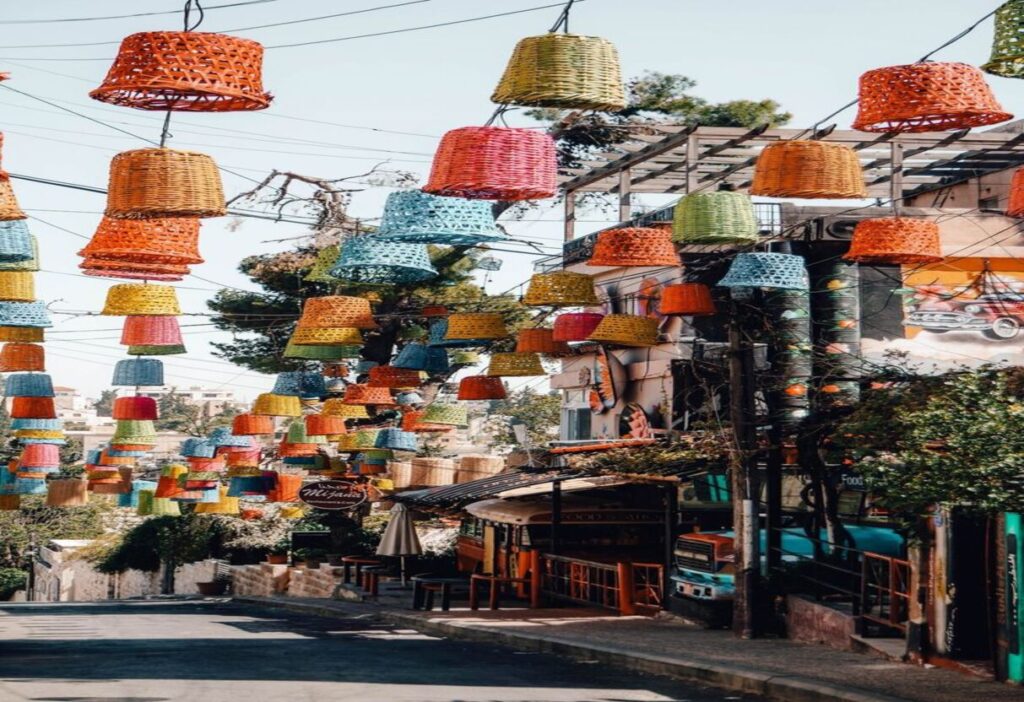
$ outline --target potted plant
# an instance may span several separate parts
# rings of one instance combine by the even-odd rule
[[[288,560],[288,555],[290,543],[288,538],[284,538],[269,547],[267,551],[266,562],[270,564],[287,564]]]
[[[304,563],[309,569],[318,569],[326,556],[326,552],[322,549],[314,548],[304,548],[296,550],[294,555],[297,560],[296,565],[300,562]]]

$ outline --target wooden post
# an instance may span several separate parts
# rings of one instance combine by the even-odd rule
[[[618,562],[617,565],[619,600],[619,613],[623,616],[634,616],[636,612],[633,600],[635,589],[634,578],[632,564],[627,562]]]
[[[902,207],[903,175],[903,145],[895,138],[890,144],[890,154],[891,164],[890,195],[894,216],[899,216]]]
[[[685,170],[686,176],[685,193],[695,192],[698,186],[699,180],[697,169],[697,165],[699,161],[699,139],[695,134],[691,134],[687,140],[687,147],[685,155]]]
[[[542,578],[541,567],[542,565],[540,552],[535,549],[530,552],[530,607],[534,609],[541,607],[541,596]]]
[[[575,195],[575,191],[566,191],[564,195],[564,241],[568,242],[573,240],[575,235],[575,222],[576,218],[575,211],[576,200]]]
[[[755,624],[756,606],[760,580],[760,537],[758,504],[759,486],[756,457],[753,350],[751,342],[744,337],[740,325],[738,305],[733,304],[729,329],[730,383],[730,416],[736,443],[730,472],[733,504],[735,561],[735,596],[733,608],[733,630],[736,635],[745,639],[753,638],[756,634]]]
[[[620,222],[627,222],[631,217],[631,169],[625,168],[619,172],[618,195],[618,217]]]
[[[552,485],[550,539],[550,553],[553,555],[558,555],[559,547],[558,549],[559,526],[561,519],[562,493],[562,486],[560,480],[555,480]]]

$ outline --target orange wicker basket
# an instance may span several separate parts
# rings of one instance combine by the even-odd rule
[[[1014,173],[1012,178],[1006,211],[1006,215],[1012,217],[1020,217],[1024,216],[1024,167],[1017,169]]]
[[[360,297],[340,296],[325,296],[321,297],[308,298],[305,302],[298,326],[311,329],[334,328],[374,329],[378,326],[373,318],[369,300]]]
[[[456,428],[452,425],[422,422],[421,420],[426,411],[423,410],[409,410],[402,413],[401,429],[405,431],[419,433],[446,432],[451,431]]]
[[[369,379],[367,384],[371,387],[384,388],[415,388],[421,384],[420,372],[416,370],[397,368],[387,365],[370,368],[368,373]]]
[[[438,317],[444,317],[448,316],[449,312],[446,306],[442,305],[424,305],[421,311],[421,316],[429,318]]]
[[[20,207],[15,196],[8,174],[0,169],[0,221],[5,221],[26,219],[27,216]]]
[[[702,283],[680,283],[666,286],[663,290],[660,305],[660,313],[668,315],[701,316],[715,314],[716,310],[712,298],[710,289]]]
[[[555,144],[547,133],[532,129],[484,126],[486,127],[466,127],[449,131],[443,137],[435,153],[428,183],[422,188],[425,192],[437,195],[481,199],[515,201],[548,198],[556,194],[557,169]]]
[[[147,148],[119,153],[111,160],[106,216],[124,219],[142,219],[188,217],[218,217],[226,214],[226,206],[219,171],[213,159],[205,154],[161,148]]]
[[[617,229],[599,232],[592,255],[586,264],[590,266],[636,267],[655,266],[681,266],[681,260],[672,241],[671,231],[665,229],[637,227]]]
[[[13,397],[10,413],[11,418],[31,418],[52,419],[56,418],[56,413],[54,399],[51,397],[22,397]]]
[[[492,400],[505,399],[507,395],[504,383],[500,377],[482,376],[467,376],[460,381],[457,397],[458,400]]]
[[[338,436],[347,433],[346,420],[344,417],[334,416],[319,414],[312,414],[305,417],[306,429],[308,435]]]
[[[274,433],[274,421],[271,416],[248,414],[240,414],[233,418],[232,423],[232,434],[240,436],[270,435]]]
[[[273,98],[262,87],[262,68],[263,46],[254,41],[221,34],[201,32],[157,31],[136,33],[123,38],[117,56],[101,86],[89,92],[91,97],[102,102],[148,110],[162,110],[216,112],[265,109]]]
[[[86,276],[162,282],[179,282],[190,272],[188,266],[175,264],[142,264],[123,261],[111,261],[94,258],[86,258],[78,266]]]
[[[198,251],[200,223],[197,218],[163,218],[140,220],[116,219],[104,216],[89,243],[78,252],[79,256],[106,261],[122,261],[146,264],[198,264],[204,262]]]
[[[38,344],[10,342],[4,344],[0,351],[0,372],[45,371],[45,361],[44,348]]]
[[[783,141],[769,144],[762,150],[755,167],[750,194],[774,197],[841,199],[866,198],[867,194],[861,167],[857,154],[849,146],[818,141]]]
[[[348,405],[376,405],[389,406],[395,404],[388,388],[382,387],[373,387],[363,384],[351,384],[346,388],[343,402]]]
[[[1012,114],[1004,112],[985,80],[983,73],[976,67],[960,63],[923,62],[913,64],[884,67],[868,71],[860,77],[858,102],[859,108],[853,127],[861,131],[894,133],[911,132],[930,132],[968,128],[998,123],[1012,118]]]
[[[568,354],[571,350],[567,343],[563,341],[554,341],[552,328],[531,328],[519,330],[517,337],[516,352],[532,352],[552,356],[559,356]]]
[[[127,346],[177,346],[182,345],[183,341],[178,320],[175,316],[161,315],[154,316],[148,315],[134,315],[126,317],[121,336],[120,343]]]
[[[844,255],[843,259],[868,264],[922,264],[938,262],[942,260],[939,231],[939,226],[934,221],[910,218],[881,218],[863,220],[856,225],[849,251]]]

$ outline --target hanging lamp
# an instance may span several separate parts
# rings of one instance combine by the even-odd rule
[[[366,330],[378,328],[378,324],[374,321],[369,300],[361,297],[345,296],[324,296],[309,298],[305,301],[298,325],[302,328],[330,328],[345,327]]]
[[[849,251],[843,256],[844,260],[867,264],[923,264],[939,262],[943,259],[941,251],[939,225],[933,221],[913,218],[893,217],[863,220],[855,226]]]
[[[388,285],[405,284],[423,281],[435,277],[437,273],[430,261],[426,245],[397,242],[384,242],[375,236],[362,235],[348,238],[342,243],[339,258],[329,273],[336,278],[356,283]]]
[[[454,197],[444,197],[433,195],[417,190],[392,192],[387,198],[379,228],[375,235],[381,239],[387,241],[455,246],[470,246],[481,243],[501,240],[508,237],[497,228],[491,205],[487,202]]]
[[[539,355],[534,353],[508,352],[492,353],[486,375],[494,377],[519,377],[546,375]]]
[[[268,107],[273,97],[262,88],[262,45],[252,40],[215,33],[188,31],[152,31],[132,34],[122,39],[118,53],[101,85],[88,94],[100,102],[146,110],[215,112],[260,110]]]
[[[846,145],[813,140],[788,140],[768,144],[761,152],[755,166],[750,194],[763,196],[820,199],[860,199],[868,196],[860,163],[857,153]]]
[[[681,260],[671,240],[671,233],[664,229],[649,227],[630,227],[603,231],[598,234],[591,257],[587,262],[588,266],[632,267],[681,266]]]
[[[597,328],[604,316],[600,313],[581,312],[577,313],[564,313],[555,318],[552,330],[552,341],[557,342],[577,342],[586,341],[591,333]]]
[[[999,123],[1011,119],[1013,115],[1002,110],[979,68],[966,64],[924,61],[919,63],[878,68],[862,74],[859,81],[858,112],[853,124],[854,129],[871,132],[898,133],[931,132],[962,129]]]
[[[541,199],[553,197],[557,188],[557,166],[555,143],[549,134],[533,129],[485,126],[454,129],[444,135],[435,153],[429,178],[423,190],[430,194],[475,199],[513,201]]]
[[[724,191],[691,193],[679,200],[673,211],[672,239],[681,244],[699,245],[712,244],[743,244],[756,242],[759,237],[759,227],[750,197],[742,192]]]
[[[661,313],[667,315],[699,316],[714,315],[716,311],[709,287],[701,283],[688,282],[669,285],[663,288],[659,309]]]
[[[726,275],[718,282],[718,286],[798,290],[806,290],[810,287],[803,257],[789,254],[766,252],[754,253],[740,253],[735,256]]]
[[[507,398],[507,393],[503,382],[500,377],[482,376],[468,376],[460,380],[457,398],[459,400],[498,400]]]
[[[587,337],[587,341],[592,341],[623,346],[647,347],[656,345],[658,341],[658,320],[647,317],[623,314],[610,314],[603,317],[592,333]]]
[[[111,160],[106,210],[104,214],[109,217],[123,219],[140,219],[194,217],[219,217],[226,214],[226,206],[219,171],[213,159],[205,154],[161,148],[148,148],[119,153]]]

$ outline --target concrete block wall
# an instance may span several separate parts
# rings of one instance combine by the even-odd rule
[[[331,598],[337,585],[342,582],[343,569],[322,565],[316,569],[299,568],[293,570],[287,594],[296,597],[319,598]]]
[[[287,592],[292,569],[285,565],[263,563],[256,565],[232,566],[232,594],[267,597]]]

